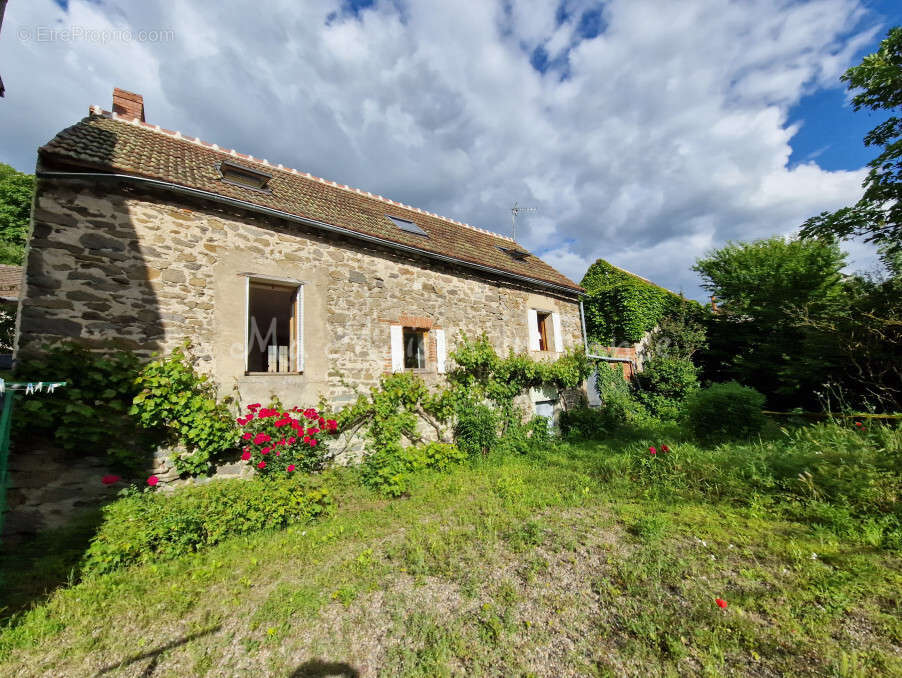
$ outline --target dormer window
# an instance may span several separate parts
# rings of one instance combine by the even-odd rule
[[[230,184],[265,192],[271,192],[268,183],[272,177],[270,174],[234,163],[229,161],[222,161],[218,167],[222,181]]]
[[[392,221],[397,227],[406,232],[422,236],[429,237],[427,232],[413,222],[408,220],[388,215],[386,215],[388,219]]]
[[[525,261],[529,255],[529,253],[525,251],[514,248],[508,248],[499,246],[498,249],[505,253],[515,260],[520,261]]]

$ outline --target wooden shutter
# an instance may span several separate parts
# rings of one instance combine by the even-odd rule
[[[303,284],[297,288],[295,297],[293,325],[293,329],[296,334],[296,341],[295,345],[296,349],[295,363],[297,372],[304,372],[304,353],[303,330]]]
[[[537,351],[540,350],[540,338],[539,333],[537,313],[535,309],[528,309],[528,316],[529,346],[529,350]]]
[[[403,371],[404,367],[403,327],[399,325],[391,325],[390,330],[391,358],[392,372],[398,372]]]
[[[562,340],[561,323],[559,313],[553,311],[552,317],[554,340],[554,350],[561,353],[564,349]]]
[[[446,356],[446,349],[445,332],[441,329],[433,330],[436,342],[436,366],[438,374],[444,374],[446,370],[445,368]]]

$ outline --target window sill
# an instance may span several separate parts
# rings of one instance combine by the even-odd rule
[[[304,372],[292,371],[294,372],[268,372],[270,371],[262,372],[246,371],[243,376],[299,376],[304,374]]]

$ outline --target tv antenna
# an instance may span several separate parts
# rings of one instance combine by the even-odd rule
[[[519,214],[524,213],[533,213],[537,211],[537,209],[533,207],[520,207],[516,201],[511,209],[512,217],[512,238],[516,243],[516,221]]]

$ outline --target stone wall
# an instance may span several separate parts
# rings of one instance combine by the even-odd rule
[[[564,345],[581,346],[579,310],[575,298],[558,296],[500,278],[494,280],[460,268],[308,229],[293,223],[225,210],[213,203],[174,201],[165,193],[139,193],[125,187],[39,180],[33,230],[20,309],[19,355],[39,349],[44,342],[70,337],[95,346],[112,339],[138,352],[168,351],[189,337],[193,342],[200,369],[213,375],[223,392],[236,392],[241,403],[265,400],[275,393],[286,404],[310,405],[322,395],[337,405],[354,399],[354,389],[375,385],[390,368],[390,325],[409,324],[445,331],[450,353],[460,330],[472,336],[485,332],[499,352],[528,349],[527,312],[529,308],[560,312]],[[305,373],[246,375],[244,357],[246,275],[304,280],[303,328]],[[443,379],[436,371],[434,342],[422,377],[433,383]],[[557,357],[553,352],[534,352],[535,357]]]

